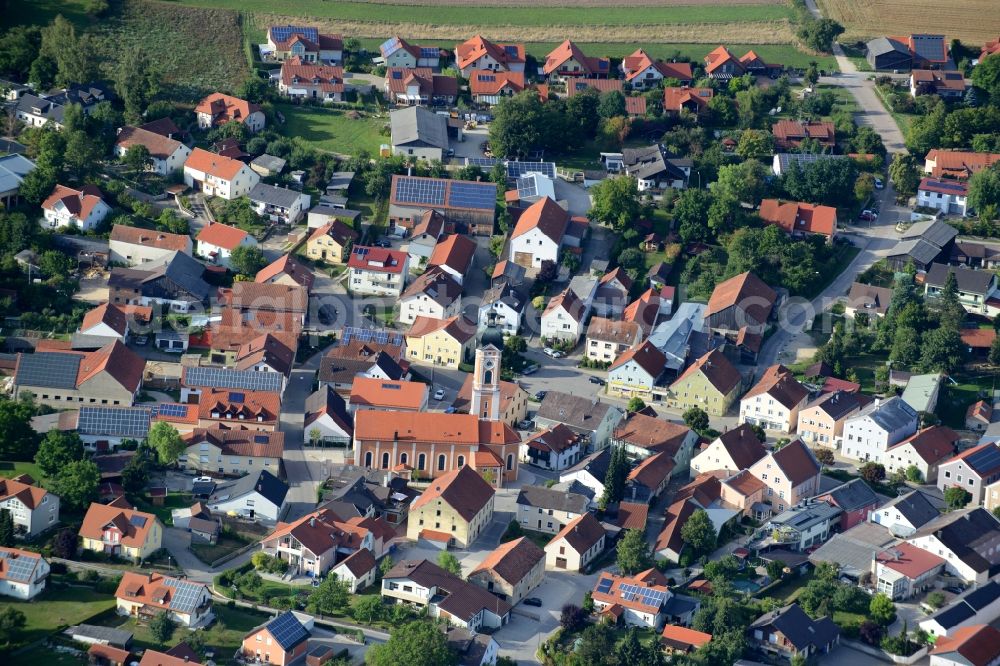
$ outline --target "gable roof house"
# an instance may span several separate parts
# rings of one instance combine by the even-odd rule
[[[724,45],[720,45],[704,58],[706,74],[711,78],[723,81],[748,73],[755,74],[774,74],[782,69],[782,65],[768,64],[752,50],[738,58]]]
[[[996,666],[1000,661],[1000,631],[991,625],[978,624],[957,629],[951,636],[939,638],[930,653],[932,666]]]
[[[195,108],[195,112],[199,129],[209,129],[234,121],[244,124],[251,133],[258,132],[264,128],[266,119],[260,106],[232,96],[217,92],[209,95],[201,100]]]
[[[351,253],[347,263],[350,280],[348,289],[353,294],[384,296],[400,296],[405,286],[408,272],[409,258],[406,252],[378,247],[354,245],[351,249]]]
[[[178,251],[173,251],[164,257],[146,262],[135,268],[112,268],[108,282],[110,302],[124,309],[129,309],[136,306],[147,307],[155,305],[166,306],[172,312],[187,312],[196,304],[206,303],[212,289],[203,278],[204,266],[188,255]]]
[[[527,537],[522,537],[500,545],[469,573],[467,579],[470,583],[480,586],[508,603],[517,604],[529,594],[532,590],[543,582],[545,567],[545,552]]]
[[[391,182],[389,202],[389,214],[390,232],[396,235],[406,235],[408,229],[416,229],[432,210],[443,218],[444,222],[455,226],[445,231],[481,235],[492,235],[494,227],[496,206],[497,187],[495,183],[424,177],[394,175]]]
[[[958,293],[958,300],[965,310],[971,314],[984,315],[991,318],[1000,314],[1000,300],[997,296],[998,284],[997,276],[993,271],[972,269],[964,266],[950,266],[939,263],[933,263],[924,277],[924,294],[928,297],[935,297],[941,294],[945,286],[949,274],[954,274]]]
[[[925,492],[918,490],[914,490],[904,495],[894,498],[877,509],[871,516],[871,522],[885,527],[893,536],[904,537],[911,536],[917,530],[938,517],[940,513],[937,506]]]
[[[124,157],[130,147],[139,145],[145,147],[149,153],[149,162],[146,169],[162,176],[167,176],[181,169],[192,150],[179,140],[139,127],[127,126],[119,129],[115,142],[114,151],[116,156]]]
[[[926,523],[907,539],[908,543],[945,558],[945,570],[951,575],[956,576],[967,582],[982,584],[1000,572],[1000,522],[988,511],[980,506],[943,514]]]
[[[373,553],[383,554],[385,546],[380,535],[364,527],[365,517],[355,516],[345,520],[327,508],[322,508],[292,522],[278,522],[273,531],[260,541],[262,551],[280,559],[304,575],[320,577],[358,552],[365,551],[374,559]],[[363,576],[368,571],[359,571]]]
[[[96,186],[84,185],[79,190],[57,184],[50,195],[42,202],[43,216],[43,227],[49,229],[57,229],[65,227],[77,228],[83,231],[91,231],[100,224],[111,210],[110,206],[103,200],[103,194]]]
[[[307,292],[311,291],[315,278],[311,269],[291,254],[285,254],[266,266],[257,273],[254,282],[261,284],[274,284],[303,287]]]
[[[665,78],[677,79],[682,85],[689,85],[693,77],[691,64],[682,62],[668,62],[660,60],[653,60],[641,47],[621,61],[620,70],[624,76],[626,82],[635,90],[644,90],[655,86]]]
[[[704,316],[707,327],[713,331],[725,334],[734,334],[744,327],[753,332],[763,332],[777,300],[777,293],[753,273],[745,272],[716,285],[709,300]]]
[[[517,512],[516,519],[524,529],[549,534],[557,534],[567,524],[587,513],[589,500],[585,495],[537,486],[526,486],[520,490],[516,500]]]
[[[96,351],[88,352],[36,352],[32,354],[19,354],[14,373],[13,393],[15,400],[25,392],[31,392],[40,403],[61,407],[71,402],[81,403],[90,401],[105,405],[132,405],[141,385],[145,360],[116,339]]]
[[[601,615],[628,626],[648,627],[660,631],[668,621],[688,625],[697,607],[697,603],[676,603],[675,594],[668,589],[666,577],[656,569],[652,568],[631,576],[617,575],[607,572],[602,572],[592,591],[595,610]],[[679,617],[673,615],[679,611],[683,614]],[[689,602],[694,602],[692,598],[684,598]]]
[[[462,285],[449,272],[439,268],[431,268],[413,281],[402,294],[400,300],[399,323],[412,324],[419,316],[442,320],[457,316],[461,308]]]
[[[513,96],[523,91],[526,87],[525,76],[523,72],[515,72],[477,69],[470,72],[468,76],[470,94],[474,103],[486,106],[491,106],[495,105],[504,98]]]
[[[463,549],[474,542],[492,519],[493,514],[495,490],[470,464],[437,477],[420,497],[411,504],[407,530],[407,538],[414,541],[421,540],[453,542]]]
[[[679,114],[685,112],[697,118],[707,113],[709,103],[714,96],[714,89],[703,87],[680,87],[673,86],[664,88],[663,107],[665,113]]]
[[[870,320],[884,317],[890,305],[892,296],[892,288],[880,287],[854,282],[848,294],[845,310],[845,316],[852,319],[859,313],[865,313]]]
[[[607,78],[610,71],[610,62],[608,58],[594,58],[586,56],[573,41],[567,39],[548,54],[542,68],[542,73],[551,80],[556,81],[574,77],[597,78]]]
[[[195,628],[212,620],[212,599],[207,585],[154,573],[132,572],[125,572],[115,593],[118,614],[142,619],[147,621],[164,610],[174,622],[187,628]]]
[[[771,126],[774,137],[776,149],[782,151],[791,151],[800,147],[804,140],[810,139],[818,143],[823,149],[832,150],[836,145],[834,123],[827,121],[811,121],[781,120]]]
[[[667,405],[674,409],[684,410],[697,405],[711,415],[723,416],[736,400],[743,387],[743,379],[739,372],[722,352],[716,349],[705,354],[693,363],[671,384],[667,397]]]
[[[567,524],[549,542],[544,548],[546,555],[546,569],[556,569],[582,572],[586,570],[589,564],[603,552],[607,541],[606,531],[599,521],[590,513],[584,513]]]
[[[826,654],[839,643],[840,629],[828,615],[813,621],[795,602],[782,608],[765,614],[752,623],[748,631],[753,645],[764,652],[785,658],[796,656],[808,658]]]
[[[48,563],[40,554],[15,548],[0,547],[0,595],[12,597],[24,601],[32,599],[44,590],[50,567]]]
[[[942,260],[947,261],[954,245],[954,240],[958,233],[957,229],[940,220],[931,220],[924,222],[917,222],[901,234],[900,239],[888,255],[887,261],[894,270],[904,270],[911,260],[918,270],[928,270],[935,261]]]
[[[14,207],[19,201],[19,189],[25,177],[36,168],[36,163],[19,154],[0,155],[0,202],[6,207]]]
[[[174,252],[180,252],[188,255],[192,255],[192,241],[189,234],[175,234],[116,224],[112,228],[109,240],[109,262],[133,266],[167,258]]]
[[[617,446],[624,447],[629,456],[639,460],[643,460],[658,453],[667,453],[676,468],[676,473],[680,473],[688,467],[698,437],[696,433],[685,425],[677,423],[639,412],[635,412],[628,415],[614,430],[612,443]]]
[[[587,329],[586,338],[585,357],[598,362],[611,363],[624,352],[638,345],[642,338],[642,328],[635,322],[610,319],[596,316],[591,319]]]
[[[986,488],[1000,480],[1000,445],[993,442],[986,442],[962,452],[940,463],[938,473],[937,486],[943,492],[949,488],[956,487],[966,490],[971,496],[969,506],[981,505],[986,497]]]
[[[881,502],[879,498],[867,483],[861,479],[853,479],[816,498],[816,501],[826,502],[841,509],[843,513],[840,516],[840,531],[845,531],[860,523],[869,521],[871,515]]]
[[[202,192],[208,196],[218,196],[224,199],[231,200],[248,194],[253,187],[259,183],[261,177],[243,162],[195,147],[184,163],[184,184],[198,192]]]
[[[282,62],[278,84],[278,91],[283,95],[294,100],[319,100],[324,104],[342,101],[345,88],[343,69],[338,66],[311,64],[303,61],[300,57],[294,57]]]
[[[452,76],[436,74],[429,68],[394,68],[387,69],[384,85],[386,97],[397,104],[419,106],[423,105],[442,106],[453,104],[458,94],[458,81]]]
[[[206,504],[213,513],[230,513],[251,521],[266,524],[275,524],[285,511],[288,485],[266,470],[262,470],[223,484],[216,487]]]
[[[744,423],[721,434],[693,457],[691,461],[690,470],[692,479],[703,473],[721,472],[728,476],[750,468],[755,463],[766,455],[766,450],[749,425]]]
[[[358,232],[338,218],[333,220],[315,229],[306,242],[306,256],[315,261],[337,264],[344,263],[351,245],[358,240],[359,236]]]
[[[441,160],[449,147],[448,124],[445,117],[419,106],[411,106],[406,108],[390,111],[391,142],[393,154],[428,160]]]
[[[229,260],[232,253],[236,248],[243,246],[257,246],[256,239],[247,232],[239,228],[219,223],[212,223],[202,228],[196,238],[197,243],[196,254],[215,264],[229,267]]]
[[[181,458],[181,468],[195,470],[206,473],[241,476],[259,469],[264,469],[278,476],[282,468],[282,457],[284,450],[284,432],[264,432],[242,428],[228,429],[219,427],[209,429],[197,428],[185,438],[187,448],[185,453]]]
[[[846,457],[857,460],[870,460],[883,464],[886,449],[914,434],[917,429],[918,417],[916,411],[900,398],[894,396],[886,401],[877,399],[845,422],[841,452]]]
[[[892,545],[874,556],[872,564],[872,572],[877,590],[895,601],[909,598],[928,589],[932,589],[937,578],[943,571],[945,559],[904,542]]]
[[[269,26],[267,32],[267,46],[270,51],[269,57],[281,61],[296,57],[303,62],[328,62],[339,63],[343,57],[343,39],[340,34],[321,34],[318,28],[310,26],[281,25],[283,26]]]
[[[917,188],[917,205],[938,210],[945,214],[959,215],[965,217],[968,213],[968,182],[962,181],[926,178],[922,178]]]
[[[65,111],[70,104],[77,104],[81,106],[85,115],[89,115],[98,102],[115,99],[111,90],[100,84],[93,83],[85,85],[75,86],[37,95],[26,92],[17,98],[13,107],[17,119],[30,127],[41,127],[50,122],[56,130],[62,129]]]
[[[509,621],[511,605],[478,585],[467,582],[425,559],[421,560],[405,560],[397,564],[382,577],[382,597],[426,607],[430,617],[446,619],[450,624],[476,632],[483,628],[499,628]]]
[[[293,225],[297,223],[311,204],[311,196],[287,187],[277,187],[264,183],[258,183],[246,194],[254,210],[266,220],[275,223]]]
[[[577,396],[557,391],[548,391],[538,408],[534,419],[538,428],[549,428],[561,423],[583,436],[591,449],[595,451],[606,447],[615,429],[624,416],[624,410],[611,404],[587,397]]]
[[[935,483],[938,479],[939,466],[952,457],[959,443],[959,434],[947,426],[936,425],[922,429],[903,441],[889,447],[883,457],[887,474],[904,472],[912,465],[920,471],[922,480],[927,483]]]
[[[967,86],[962,72],[918,69],[911,70],[909,87],[911,97],[915,98],[920,95],[937,95],[944,99],[960,99],[964,96]]]
[[[576,488],[575,492],[589,495],[591,499],[591,508],[596,507],[598,500],[604,491],[604,482],[611,457],[609,448],[603,448],[582,458],[576,465],[561,473],[559,477],[560,482],[556,487]]]
[[[305,657],[313,625],[312,616],[292,611],[286,611],[247,633],[238,652],[243,660],[271,664],[275,666],[286,666]]]
[[[943,149],[936,149],[929,150],[925,157],[924,171],[935,179],[958,180],[967,180],[974,173],[1000,162],[1000,153],[984,153]]]
[[[912,68],[923,69],[940,69],[952,64],[945,35],[923,34],[913,34],[908,36],[896,36],[878,37],[866,43],[866,58],[873,69],[877,71],[890,70],[906,71]]]
[[[561,471],[577,463],[584,449],[581,436],[561,423],[535,434],[527,441],[521,445],[521,460],[542,468]]]
[[[305,443],[319,444],[346,443],[350,441],[353,433],[353,419],[343,398],[330,385],[322,385],[319,389],[306,398],[303,431]]]
[[[59,519],[60,498],[35,484],[29,477],[20,477],[13,479],[0,479],[0,508],[8,511],[13,521],[15,532],[32,537],[56,525]]]
[[[163,531],[162,523],[155,515],[137,511],[129,507],[115,504],[105,505],[94,502],[89,506],[80,528],[81,547],[85,550],[115,555],[137,561],[142,561],[161,548]]]
[[[982,585],[975,586],[954,599],[947,605],[919,623],[919,627],[935,639],[935,646],[939,641],[948,646],[948,639],[966,635],[963,629],[995,620],[1000,613],[1000,581],[992,580]]]
[[[543,261],[559,262],[559,250],[563,245],[566,232],[570,224],[570,215],[551,198],[545,197],[535,202],[521,213],[511,234],[508,257],[510,261],[526,268],[540,268]]]
[[[412,45],[401,37],[395,36],[382,43],[379,49],[381,57],[387,67],[420,67],[439,68],[442,49],[436,46],[422,46]]]
[[[525,294],[506,280],[494,281],[494,286],[484,292],[479,308],[478,319],[478,328],[481,333],[487,326],[492,325],[499,329],[504,335],[516,335],[520,329],[522,318],[525,312],[528,300]]]
[[[750,389],[740,400],[740,423],[756,424],[767,430],[777,431],[786,434],[797,431],[800,410],[805,406],[810,392],[804,387],[785,366],[778,364],[767,368],[761,376],[757,384]]]
[[[774,224],[792,236],[796,237],[814,234],[825,236],[828,240],[832,240],[836,235],[837,227],[836,209],[832,207],[798,202],[787,202],[783,203],[777,199],[763,199],[760,205],[759,215],[764,224]]]
[[[764,501],[781,512],[807,498],[813,497],[819,492],[822,467],[810,449],[799,438],[775,451],[769,451],[749,468],[750,472],[764,483],[767,489]]]
[[[439,240],[432,253],[427,263],[429,268],[439,268],[452,276],[459,284],[463,283],[464,277],[471,269],[475,257],[476,243],[470,237],[460,234],[450,234]]]
[[[576,344],[583,332],[585,322],[589,313],[589,306],[568,286],[564,291],[549,300],[541,318],[543,339],[559,340]]]
[[[661,143],[641,148],[622,148],[622,166],[626,174],[636,179],[639,191],[673,189],[683,189],[687,187],[693,164],[692,159],[674,156]]]
[[[103,340],[102,346],[116,339],[126,343],[129,336],[129,317],[123,309],[116,305],[108,303],[102,303],[85,314],[78,331],[78,335],[99,337]]]
[[[470,78],[470,74],[475,70],[485,70],[493,72],[508,72],[523,73],[525,69],[525,49],[523,44],[497,44],[477,35],[456,46],[455,51],[456,65],[461,72],[463,77]]]

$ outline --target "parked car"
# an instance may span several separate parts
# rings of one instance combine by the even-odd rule
[[[525,598],[523,601],[524,604],[528,606],[538,607],[542,607],[543,604],[541,599],[532,597],[533,598]]]
[[[445,390],[442,388],[438,388],[433,395],[434,400],[438,400],[439,401],[444,399],[445,395]]]
[[[870,209],[865,209],[860,213],[859,219],[863,221],[876,221],[878,218],[878,212]]]
[[[518,429],[523,430],[532,430],[534,427],[534,422],[531,420],[523,420],[518,423]]]
[[[599,377],[594,376],[590,376],[589,379],[590,383],[596,384],[602,386],[606,385],[605,384],[605,380]]]
[[[529,364],[522,369],[521,374],[525,375],[529,375],[533,374],[539,370],[539,366],[536,364]]]
[[[543,390],[535,393],[534,398],[536,400],[540,402],[544,399],[547,394],[547,391]]]
[[[199,476],[194,479],[192,483],[211,483],[215,480],[209,476]]]
[[[555,352],[557,351],[550,347],[544,347],[542,351],[544,354],[550,357],[555,358],[554,354],[557,353]]]
[[[385,248],[391,248],[392,246],[390,241],[386,239],[380,239],[375,241],[374,245],[378,247]]]
[[[337,308],[328,304],[324,304],[318,310],[318,318],[321,324],[326,325],[330,325],[335,321],[338,314]]]
[[[875,178],[874,181],[874,185],[876,189],[882,189],[884,188],[884,184],[882,179],[880,178]]]

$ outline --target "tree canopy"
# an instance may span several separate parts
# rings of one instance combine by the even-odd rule
[[[387,642],[383,644],[371,646],[365,656],[365,662],[371,666],[452,666],[457,663],[457,658],[448,645],[446,635],[432,622],[424,620],[408,623],[393,629]]]

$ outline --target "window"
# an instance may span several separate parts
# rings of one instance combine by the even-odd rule
[[[400,464],[406,465],[408,461],[408,456],[406,452],[400,454]]]
[[[424,470],[426,465],[426,454],[422,453],[418,455],[418,459],[417,468],[419,470]]]
[[[457,467],[460,468],[464,466],[465,464],[465,458],[466,457],[459,455],[457,459]]]
[[[438,462],[437,467],[438,471],[444,471],[446,466],[446,455],[442,454],[438,456]]]
[[[365,453],[365,467],[369,467],[368,468],[372,467],[373,455],[371,451]]]
[[[390,455],[387,451],[382,454],[382,459],[381,466],[383,469],[387,469],[389,467]]]

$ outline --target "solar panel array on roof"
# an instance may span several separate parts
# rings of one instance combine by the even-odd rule
[[[483,82],[495,82],[497,77],[493,74],[479,74],[478,79]]]
[[[516,185],[518,196],[521,199],[537,196],[538,194],[537,185],[534,178],[523,177],[517,179],[517,185]]]
[[[393,70],[391,73],[392,78],[396,80],[401,80],[402,78],[402,72],[398,70]]]
[[[140,529],[144,527],[147,521],[147,517],[136,515],[130,516],[130,523],[134,526]]]
[[[344,327],[342,334],[341,344],[346,345],[353,340],[361,342],[373,342],[377,344],[400,346],[403,342],[403,337],[401,333],[391,332],[384,329],[369,329],[354,327]]]
[[[270,621],[265,627],[283,649],[288,650],[307,638],[309,634],[299,620],[289,610]]]
[[[284,26],[273,26],[271,29],[272,38],[277,42],[284,42],[296,34],[300,35],[306,39],[315,43],[319,42],[318,31],[315,27]]]
[[[943,37],[932,35],[914,35],[913,39],[915,51],[918,57],[934,62],[941,61],[944,52]]]
[[[407,177],[397,177],[396,184],[396,199],[401,203],[412,203],[436,206],[445,206],[446,181],[442,180]]]
[[[479,209],[493,209],[496,204],[496,185],[491,183],[487,184],[462,181],[456,181],[451,184],[448,205],[453,207]]]
[[[380,45],[380,51],[385,55],[390,55],[394,52],[400,48],[400,43],[398,37],[394,37],[387,40]]]
[[[420,47],[420,58],[434,58],[439,57],[440,53],[440,49],[436,47]]]
[[[506,163],[507,171],[508,178],[517,178],[529,173],[540,173],[550,179],[555,181],[556,175],[556,167],[555,163],[549,162],[509,161]]]
[[[240,371],[223,368],[205,366],[187,368],[184,377],[184,385],[190,387],[208,387],[222,389],[238,389],[277,392],[281,392],[282,375],[272,372]]]
[[[89,435],[96,435],[117,436],[134,439],[142,439],[147,436],[150,428],[151,409],[143,407],[92,407],[86,406],[80,408],[77,426],[78,432]]]
[[[465,166],[477,166],[488,169],[493,167],[500,161],[496,158],[474,157],[465,157]]]
[[[257,443],[265,444],[269,441],[269,437],[266,435],[255,435],[253,438],[254,442]]]
[[[966,462],[972,469],[978,472],[985,472],[1000,466],[1000,447],[994,446],[986,446],[981,450],[967,457]]]
[[[238,392],[231,392],[227,395],[230,402],[238,404],[242,404],[245,400],[245,394]]]
[[[39,561],[38,557],[16,555],[7,551],[0,551],[0,560],[4,560],[5,574],[6,579],[12,581],[25,582],[29,582],[31,575]]]
[[[16,380],[19,385],[54,388],[75,388],[77,376],[82,356],[66,353],[42,352],[31,354],[22,354],[17,366]]]
[[[631,584],[621,584],[620,589],[622,594],[622,598],[627,601],[636,600],[641,601],[644,605],[658,607],[662,606],[666,600],[668,592],[661,590],[652,589]]]
[[[605,594],[609,592],[613,584],[613,579],[604,577],[600,579],[597,589],[597,592],[600,593]]]
[[[174,592],[171,599],[169,606],[172,610],[189,613],[195,610],[202,595],[204,589],[202,585],[183,580],[175,579],[164,579],[164,585],[174,588]]]
[[[155,405],[152,409],[154,416],[158,415],[166,417],[182,417],[186,416],[188,408],[187,405],[174,403],[163,403]]]

